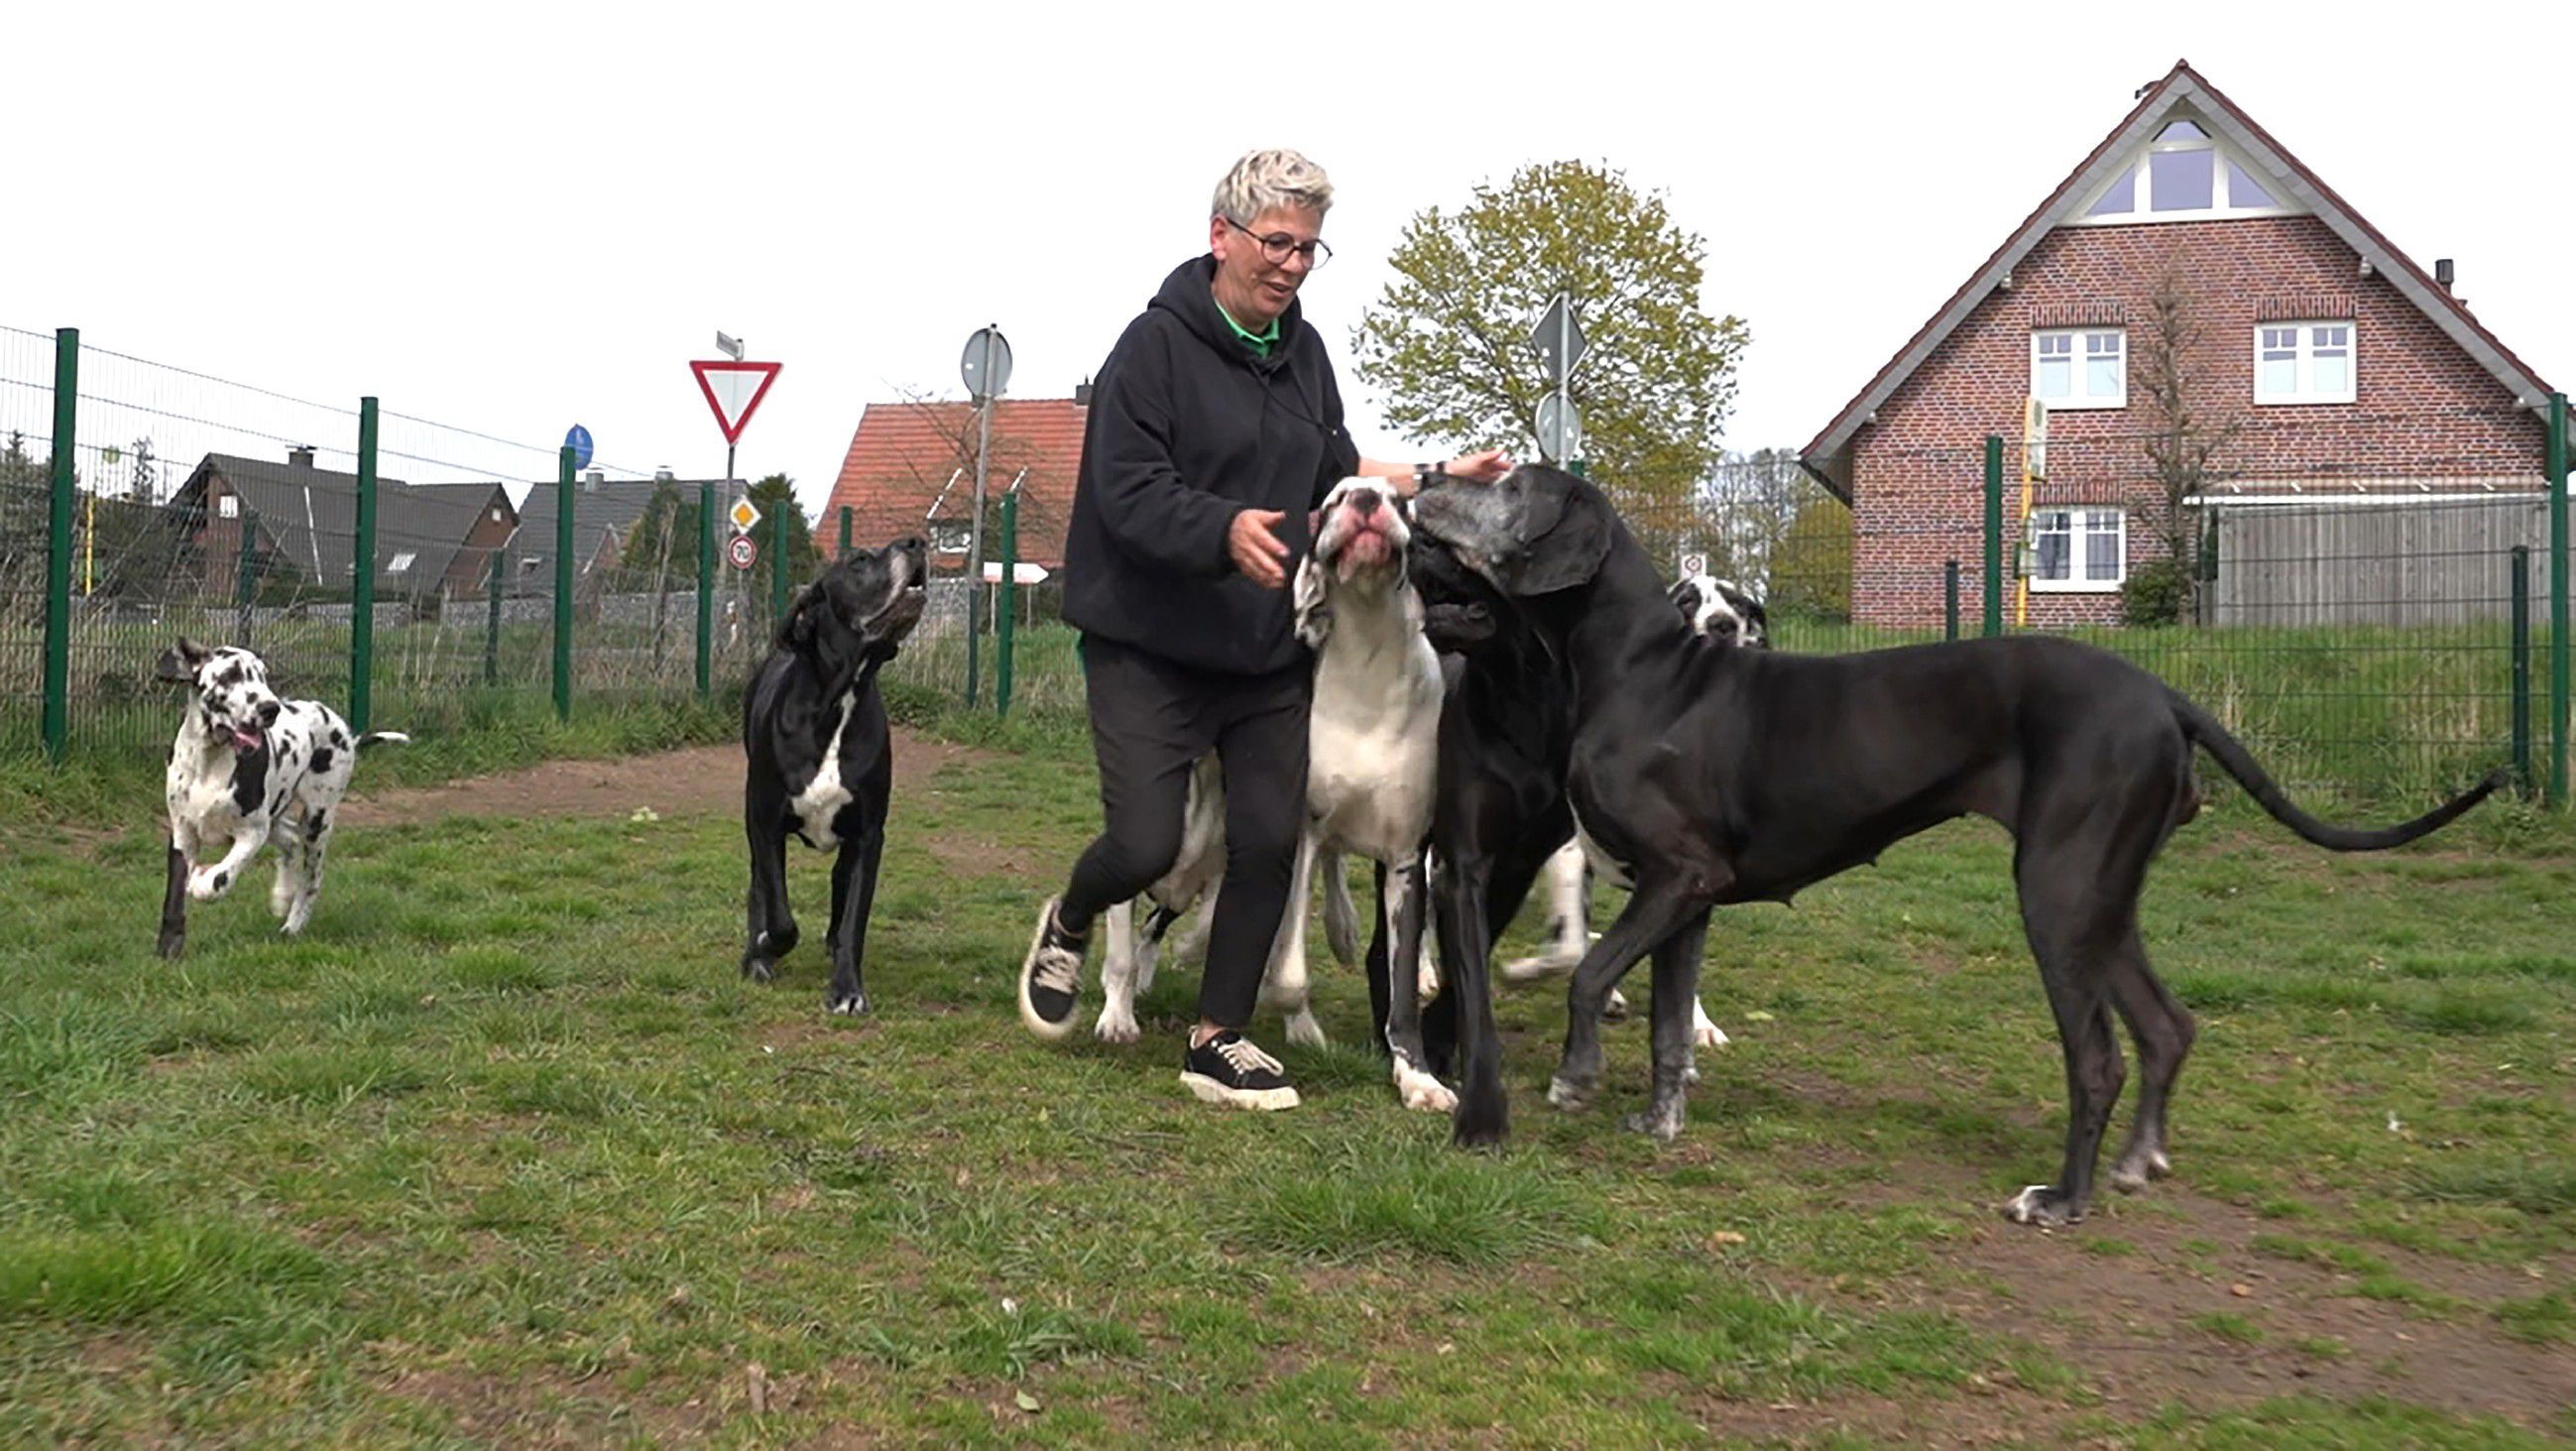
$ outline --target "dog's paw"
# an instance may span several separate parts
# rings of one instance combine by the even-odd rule
[[[1616,1022],[1628,1020],[1631,1014],[1630,1004],[1621,991],[1614,987],[1609,992],[1605,1000],[1601,1019],[1606,1022]]]
[[[232,873],[219,867],[198,867],[191,870],[188,881],[187,894],[192,900],[203,901],[214,900],[228,891],[232,883]]]
[[[1399,1059],[1393,1069],[1393,1081],[1403,1106],[1411,1110],[1446,1114],[1454,1111],[1457,1102],[1456,1095],[1433,1075],[1413,1067]]]
[[[1117,1003],[1104,1006],[1095,1024],[1094,1035],[1100,1042],[1125,1045],[1139,1042],[1141,1035],[1140,1028],[1131,1011]]]
[[[1727,1047],[1731,1041],[1726,1034],[1712,1023],[1703,1022],[1694,1028],[1693,1045],[1695,1049],[1709,1049]]]
[[[1321,1048],[1329,1045],[1327,1037],[1309,1006],[1300,1006],[1286,1019],[1286,1038],[1290,1043],[1309,1048]]]
[[[1594,1085],[1579,1083],[1560,1075],[1552,1077],[1546,1094],[1547,1102],[1563,1111],[1578,1112],[1589,1107]]]
[[[2114,1188],[2124,1193],[2134,1193],[2143,1190],[2155,1179],[2168,1176],[2172,1170],[2170,1158],[2159,1150],[2133,1150],[2121,1158],[2111,1171],[2110,1182]]]
[[[1524,982],[1548,976],[1560,976],[1571,971],[1580,958],[1550,953],[1536,956],[1508,960],[1501,965],[1500,972],[1505,981]]]
[[[746,956],[741,963],[741,976],[754,982],[766,984],[774,979],[776,965],[774,959],[758,956]]]
[[[1677,1104],[1667,1109],[1655,1109],[1628,1115],[1622,1121],[1624,1130],[1649,1136],[1660,1142],[1669,1143],[1678,1138],[1683,1122],[1683,1111]]]
[[[861,1016],[870,1011],[870,1005],[862,989],[845,992],[837,990],[826,994],[826,1007],[829,1014],[839,1016]]]
[[[165,930],[159,937],[156,950],[158,956],[165,959],[178,958],[184,951],[185,935],[183,931],[173,931]]]
[[[2081,1220],[2084,1214],[2069,1197],[2052,1185],[2031,1185],[2000,1207],[2003,1215],[2017,1223],[2053,1228],[2065,1227]]]

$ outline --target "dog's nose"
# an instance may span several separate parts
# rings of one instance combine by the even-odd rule
[[[1381,502],[1381,496],[1373,490],[1354,490],[1348,497],[1348,501],[1355,514],[1363,521],[1373,517]]]
[[[273,725],[280,714],[281,706],[279,702],[272,700],[260,702],[256,708],[255,713],[262,727],[265,728]]]

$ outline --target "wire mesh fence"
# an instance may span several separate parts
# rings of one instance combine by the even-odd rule
[[[158,753],[170,736],[172,703],[152,675],[160,654],[179,636],[258,650],[282,692],[325,699],[364,725],[437,732],[488,726],[540,702],[610,707],[733,690],[767,647],[775,592],[743,572],[712,564],[698,528],[716,481],[682,481],[596,463],[567,484],[560,452],[390,410],[325,404],[44,334],[0,327],[0,757],[65,751]],[[69,400],[68,491],[56,489],[58,404]],[[64,354],[77,360],[72,390],[57,391]],[[573,549],[559,550],[558,525],[569,518]]]

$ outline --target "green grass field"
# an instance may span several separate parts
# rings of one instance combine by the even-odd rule
[[[597,1443],[1619,1444],[2009,1440],[2227,1446],[2540,1445],[2576,1434],[2576,858],[2561,827],[2517,811],[2391,857],[2330,861],[2227,797],[2168,853],[2145,900],[2149,950],[2204,1028],[2175,1107],[2176,1179],[2055,1236],[2004,1224],[1993,1204],[2054,1170],[2064,1107],[2055,1038],[2014,918],[2001,833],[1954,825],[1783,907],[1733,909],[1712,935],[1706,997],[1736,1046],[1708,1057],[1683,1140],[1663,1150],[1616,1128],[1645,1092],[1643,1024],[1614,1026],[1606,1103],[1568,1118],[1539,1099],[1563,1013],[1555,988],[1504,995],[1515,1141],[1490,1156],[1448,1149],[1444,1122],[1401,1112],[1365,1045],[1366,990],[1347,970],[1317,974],[1333,1050],[1284,1053],[1310,1103],[1290,1116],[1227,1115],[1192,1102],[1174,1080],[1195,978],[1168,973],[1144,1003],[1144,1045],[1042,1047],[1019,1029],[1009,999],[1034,904],[1097,822],[1087,753],[1073,731],[1021,721],[900,794],[868,962],[874,1017],[822,1017],[823,859],[790,859],[806,943],[767,989],[737,979],[743,849],[729,818],[463,819],[343,832],[312,932],[276,939],[260,873],[227,901],[195,907],[187,959],[152,959],[162,848],[143,812],[13,810],[0,850],[0,1443],[500,1444]]]

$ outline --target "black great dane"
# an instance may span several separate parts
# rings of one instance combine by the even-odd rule
[[[892,778],[889,726],[875,677],[922,615],[927,583],[924,541],[914,536],[843,557],[801,593],[778,629],[773,650],[752,677],[744,698],[745,824],[750,856],[747,939],[741,965],[743,975],[765,983],[799,938],[785,887],[785,840],[791,832],[815,848],[838,848],[832,868],[831,923],[826,936],[833,967],[825,1004],[832,1014],[858,1014],[868,1010],[859,967],[880,859]]]
[[[1653,954],[1652,1099],[1629,1126],[1669,1139],[1680,1131],[1689,1054],[1689,1005],[1712,906],[1775,899],[1877,857],[1888,845],[1956,816],[1985,815],[2016,837],[2015,874],[2023,920],[2061,1036],[2071,1108],[2059,1180],[2023,1189],[2004,1209],[2021,1223],[2067,1225],[2089,1209],[2100,1143],[2125,1073],[2110,1014],[2125,1020],[2144,1072],[2133,1130],[2111,1176],[2125,1190],[2167,1172],[2165,1108],[2195,1025],[2152,972],[2137,933],[2137,900],[2153,855],[2198,806],[2192,750],[2205,749],[2268,813],[2313,843],[2344,852],[2395,847],[2447,824],[2501,785],[2501,771],[2415,820],[2377,831],[2327,825],[2300,811],[2216,719],[2148,673],[2105,651],[2057,638],[2022,636],[1825,657],[1730,649],[1695,639],[1675,613],[1647,556],[1597,487],[1553,469],[1524,467],[1492,486],[1433,485],[1416,499],[1416,527],[1505,594],[1573,674],[1577,699],[1567,782],[1570,807],[1594,857],[1620,866],[1636,885],[1631,901],[1574,972],[1564,1053],[1548,1097],[1573,1109],[1596,1094],[1603,1065],[1598,1026],[1607,992],[1642,955]]]

